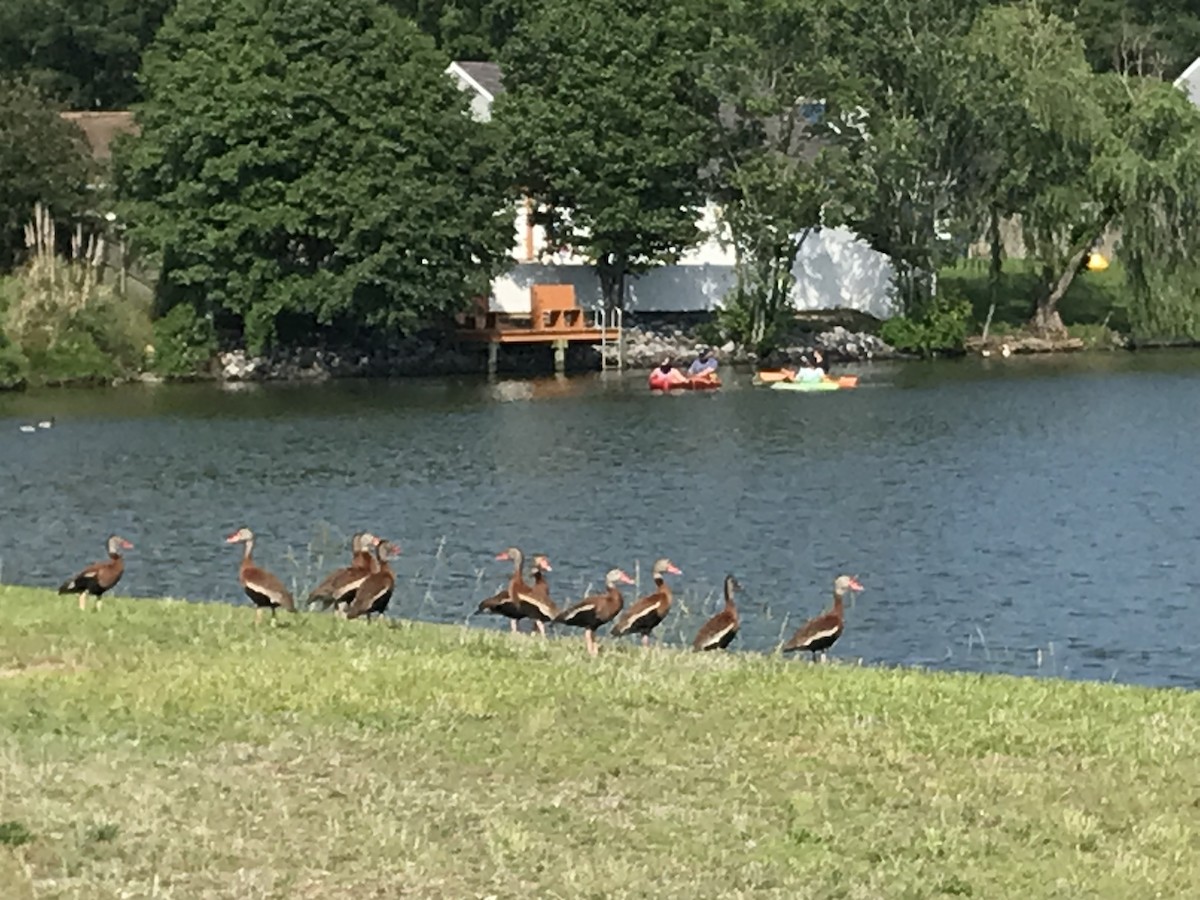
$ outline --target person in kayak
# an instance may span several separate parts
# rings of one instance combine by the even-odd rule
[[[828,360],[819,349],[814,348],[813,355],[813,361],[814,367],[822,371],[825,377],[829,377],[830,373],[830,364]]]
[[[794,382],[820,382],[826,377],[823,369],[809,363],[808,358],[802,357],[800,365],[794,368],[786,368],[782,370],[785,374],[784,380]],[[818,359],[818,363],[824,360]],[[816,351],[815,355],[820,351]]]
[[[664,360],[656,370],[657,380],[663,381],[668,384],[678,384],[687,382],[688,378],[676,368],[672,366],[669,358]]]
[[[702,347],[697,357],[691,364],[687,372],[689,378],[711,381],[717,379],[718,362],[712,349],[708,347]]]

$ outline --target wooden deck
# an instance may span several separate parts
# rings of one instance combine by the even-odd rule
[[[497,349],[501,345],[519,345],[542,344],[555,348],[555,370],[561,372],[564,364],[563,351],[570,342],[584,342],[596,344],[619,343],[621,335],[621,327],[601,327],[596,320],[596,314],[578,307],[572,285],[534,285],[531,292],[531,312],[525,315],[489,311],[486,298],[479,298],[473,311],[458,316],[456,334],[458,340],[488,344],[489,351],[489,372],[495,369]]]

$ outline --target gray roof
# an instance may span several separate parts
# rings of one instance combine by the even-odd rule
[[[1174,84],[1185,92],[1196,106],[1200,106],[1200,58],[1198,58],[1175,80]]]
[[[474,81],[494,98],[503,92],[502,73],[500,66],[496,63],[480,61],[456,61],[456,65],[465,72],[468,77]]]

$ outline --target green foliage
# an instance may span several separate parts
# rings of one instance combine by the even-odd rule
[[[543,224],[552,246],[566,246],[593,260],[609,306],[624,306],[626,278],[652,266],[672,261],[701,238],[696,219],[705,198],[697,173],[710,157],[710,132],[715,120],[715,101],[697,82],[709,36],[693,5],[624,0],[618,2],[546,0],[523,23],[502,54],[506,90],[496,103],[495,115],[505,128],[516,190],[534,200],[536,220]]]
[[[189,305],[178,305],[154,323],[154,351],[152,365],[154,371],[164,376],[185,377],[201,373],[216,355],[218,348],[217,336],[211,317],[197,314],[194,308]]]
[[[399,14],[416,23],[422,31],[434,38],[439,48],[456,60],[495,60],[510,38],[524,15],[536,14],[538,0],[385,0]]]
[[[927,356],[940,352],[960,352],[973,325],[972,305],[967,298],[955,292],[942,289],[918,314],[896,316],[884,322],[880,329],[879,337],[898,350]]]
[[[15,263],[23,246],[22,230],[35,203],[47,204],[58,216],[69,217],[84,210],[87,202],[87,185],[91,167],[90,157],[82,134],[76,126],[63,120],[54,106],[35,88],[26,83],[0,78],[0,273],[9,270]]]
[[[827,24],[813,4],[778,0],[766,4],[730,0],[723,6],[723,40],[717,42],[705,75],[719,106],[716,152],[707,169],[710,193],[719,202],[735,255],[736,287],[726,299],[720,318],[728,335],[763,354],[772,349],[782,326],[790,319],[794,263],[803,244],[820,226],[840,224],[845,218],[850,169],[845,163],[846,154],[826,141],[829,131],[821,115],[836,88],[838,72]]]
[[[241,327],[252,351],[273,342],[281,319],[308,338],[318,325],[411,329],[462,307],[505,263],[512,239],[512,213],[506,204],[493,128],[469,119],[467,98],[443,73],[448,62],[416,28],[374,0],[182,0],[145,56],[146,101],[138,111],[143,137],[127,143],[118,157],[118,187],[134,244],[161,257],[161,307],[189,304],[201,315],[213,313],[218,327]]]
[[[142,52],[175,0],[3,0],[0,4],[0,74],[9,73],[28,80],[56,99],[74,109],[123,109],[140,96],[136,78]]]

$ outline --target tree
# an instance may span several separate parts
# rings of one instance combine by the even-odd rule
[[[11,269],[24,246],[24,226],[31,218],[35,204],[41,202],[59,219],[68,219],[86,210],[91,159],[83,134],[76,126],[62,119],[57,108],[32,86],[23,82],[0,79],[0,271]]]
[[[861,129],[842,128],[835,141],[848,152],[868,187],[865,198],[851,217],[850,225],[877,250],[888,255],[894,264],[897,293],[907,314],[918,314],[933,294],[936,270],[952,255],[952,244],[944,238],[949,226],[962,215],[964,199],[973,193],[980,138],[973,130],[963,102],[975,73],[962,43],[979,3],[959,3],[954,0],[894,0],[888,3],[845,0],[828,8],[834,43],[846,74],[846,106],[829,108],[832,116],[862,110]]]
[[[0,0],[0,72],[22,77],[39,86],[48,95],[74,109],[124,109],[141,96],[136,78],[142,53],[176,0]]]
[[[999,220],[1019,215],[1028,251],[1041,267],[1042,288],[1034,299],[1030,320],[1038,332],[1062,330],[1056,306],[1066,292],[1083,257],[1115,213],[1095,200],[1089,185],[1089,171],[1095,155],[1111,132],[1106,111],[1096,97],[1096,79],[1085,57],[1083,42],[1072,25],[1031,5],[989,8],[979,16],[965,42],[977,76],[964,96],[964,110],[973,132],[983,138],[978,145],[972,202],[976,221],[985,220],[992,240],[992,279],[998,280],[1000,267]]]
[[[615,2],[547,0],[525,20],[502,54],[506,89],[497,102],[495,115],[508,133],[515,188],[533,201],[536,221],[545,226],[550,243],[573,248],[594,260],[607,307],[624,307],[627,278],[655,265],[671,262],[701,238],[697,226],[698,210],[705,202],[699,174],[710,154],[710,128],[715,119],[713,99],[698,86],[699,62],[708,37],[696,8],[667,7],[644,0],[619,0]]]
[[[820,9],[805,0],[770,0],[760,3],[731,0],[724,9],[724,28],[708,72],[718,104],[718,149],[709,172],[713,197],[720,203],[735,255],[736,287],[726,301],[723,318],[740,342],[765,351],[790,312],[795,262],[805,240],[825,224],[836,224],[844,214],[841,203],[846,175],[843,152],[827,142],[828,124],[823,118],[829,96],[838,89],[839,75]]]
[[[403,16],[413,21],[426,33],[434,38],[439,48],[455,59],[494,61],[510,39],[522,17],[536,8],[537,0],[434,0],[387,0],[388,4]]]
[[[510,250],[512,230],[491,127],[469,119],[467,99],[443,72],[448,62],[414,26],[374,0],[182,0],[145,57],[146,102],[137,109],[142,136],[117,149],[118,186],[133,239],[161,259],[160,305],[166,309],[183,302],[243,330],[252,349],[274,341],[309,340],[314,326],[411,328],[461,307],[468,297],[484,292]]]
[[[1200,336],[1200,266],[1196,261],[1200,248],[1200,148],[1200,112],[1182,92],[1157,80],[1104,76],[1103,96],[1117,135],[1098,159],[1093,174],[1100,199],[1116,209],[1122,233],[1122,253],[1132,294],[1131,323],[1136,332],[1156,337]]]

